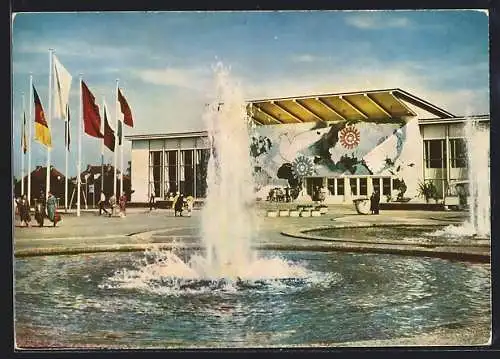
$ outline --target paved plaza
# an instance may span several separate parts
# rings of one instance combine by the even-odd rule
[[[438,211],[383,211],[378,215],[358,215],[352,205],[330,205],[327,213],[319,217],[266,217],[267,209],[279,206],[263,202],[257,205],[258,229],[255,246],[262,249],[331,250],[372,252],[417,255],[427,255],[455,259],[489,262],[490,241],[474,239],[465,242],[436,245],[423,242],[407,243],[382,238],[375,240],[348,240],[340,238],[327,238],[311,235],[306,231],[319,228],[334,228],[397,225],[440,225],[459,224],[468,218],[466,212]],[[109,251],[122,251],[143,250],[153,245],[168,249],[173,246],[200,247],[199,232],[201,221],[201,210],[194,210],[191,217],[175,217],[172,210],[164,209],[130,208],[125,218],[117,217],[99,216],[97,210],[84,210],[78,218],[74,212],[63,214],[63,221],[54,228],[46,220],[46,227],[21,227],[17,220],[14,232],[14,248],[16,256]]]

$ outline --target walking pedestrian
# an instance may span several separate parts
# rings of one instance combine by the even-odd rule
[[[378,190],[375,190],[370,197],[370,208],[371,214],[379,214],[379,208],[380,196]]]
[[[124,191],[122,194],[119,198],[119,204],[121,216],[124,217],[126,216],[126,208],[127,198]]]
[[[102,211],[110,216],[112,215],[106,210],[105,206],[106,202],[106,198],[104,193],[102,190],[100,194],[100,199],[98,203],[99,207],[99,215],[102,215]]]
[[[155,198],[155,188],[153,183],[151,183],[150,188],[149,206],[149,209],[151,212],[154,207],[156,210]]]
[[[23,195],[19,201],[18,204],[18,209],[21,222],[22,223],[24,223],[28,228],[30,225],[31,218],[30,213],[30,207],[26,195]]]
[[[49,196],[47,200],[47,216],[49,220],[53,222],[53,226],[55,227],[57,223],[60,219],[60,215],[57,212],[57,200],[55,196],[50,192],[49,191]]]
[[[35,218],[39,226],[39,227],[43,227],[44,221],[45,215],[46,217],[45,210],[46,212],[45,205],[45,195],[43,190],[41,190],[40,193],[39,197],[36,203],[35,210]]]
[[[176,203],[175,201],[175,208],[174,206],[175,214],[176,216],[177,212],[178,212],[180,216],[183,216],[182,213],[184,205],[184,197],[182,193],[181,193],[177,199]]]

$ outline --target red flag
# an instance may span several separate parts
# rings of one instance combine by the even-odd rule
[[[121,110],[124,116],[124,123],[129,126],[133,128],[133,120],[130,108],[126,100],[119,89],[118,90],[118,100],[120,104]]]
[[[99,112],[99,108],[95,102],[95,98],[88,88],[86,84],[81,80],[82,96],[83,113],[84,127],[85,133],[93,137],[100,138],[104,138],[100,130],[101,124],[101,120]]]
[[[104,107],[104,142],[105,146],[109,148],[112,152],[114,152],[115,142],[115,134],[114,132],[109,125],[107,118],[107,114],[106,107]]]

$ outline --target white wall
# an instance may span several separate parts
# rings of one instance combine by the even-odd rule
[[[132,141],[131,166],[131,183],[133,191],[131,198],[132,202],[148,202],[148,169],[149,145],[148,140],[136,140]]]

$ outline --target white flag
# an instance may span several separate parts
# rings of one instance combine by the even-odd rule
[[[53,56],[54,63],[54,84],[55,89],[54,94],[54,118],[59,119],[66,120],[67,116],[67,110],[69,99],[69,95],[72,79],[71,75],[59,61],[55,55]]]

